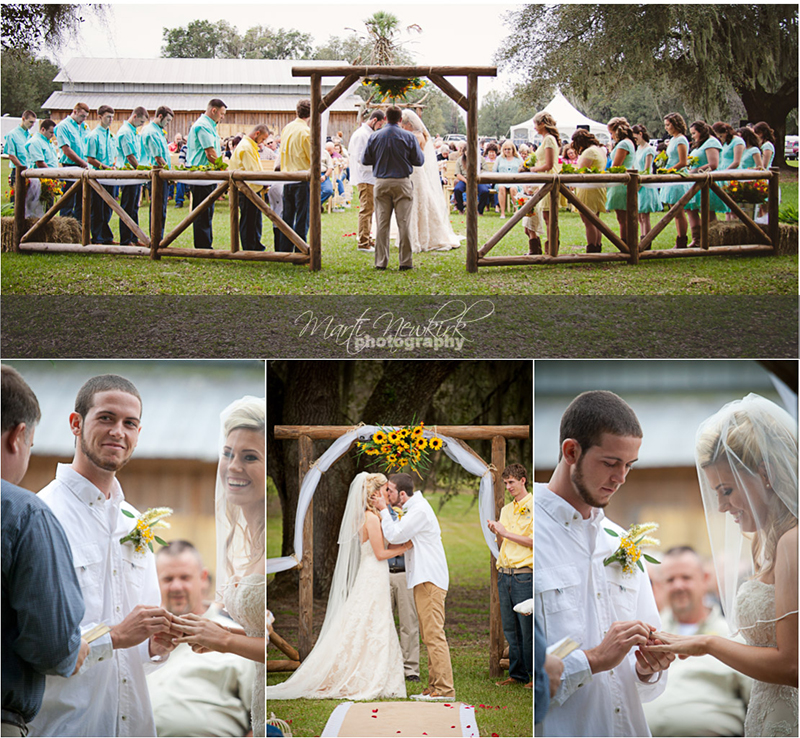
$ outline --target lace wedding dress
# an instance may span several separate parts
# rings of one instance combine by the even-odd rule
[[[744,736],[797,736],[798,724],[798,690],[790,686],[766,683],[754,680],[744,727]],[[777,647],[775,615],[775,586],[752,578],[742,584],[737,594],[736,607],[741,632],[748,644],[763,647]]]
[[[251,574],[241,579],[242,586],[228,587],[225,592],[224,605],[231,618],[242,627],[248,636],[265,638],[266,605],[264,597],[265,591],[265,574]],[[252,698],[251,717],[253,736],[266,736],[265,719],[265,664],[254,662],[255,672]]]
[[[388,562],[376,560],[371,544],[368,540],[361,544],[358,573],[349,596],[328,630],[320,639],[302,664],[286,682],[267,688],[268,699],[333,699],[370,700],[384,697],[406,698],[406,693],[402,655],[391,609]]]

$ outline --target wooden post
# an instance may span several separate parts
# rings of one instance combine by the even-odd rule
[[[301,659],[305,659],[312,649],[313,643],[313,499],[306,514],[303,530],[303,548],[301,564],[299,575],[299,621],[298,644]],[[302,486],[302,481],[311,465],[313,452],[313,441],[307,435],[300,435],[299,440],[299,486]]]
[[[91,192],[89,180],[85,175],[81,177],[81,194],[82,204],[81,237],[82,245],[85,246],[91,243]]]
[[[312,271],[319,271],[321,267],[321,141],[322,134],[321,127],[321,74],[312,74],[310,79],[311,85],[311,105],[310,138],[311,151],[310,163],[309,224],[309,235],[308,240],[311,252],[309,266]]]
[[[638,265],[639,247],[638,196],[639,185],[639,174],[638,170],[628,170],[630,179],[627,185],[626,215],[627,244],[629,249],[630,257],[629,263],[632,265]]]
[[[150,227],[150,260],[160,260],[158,253],[163,229],[165,225],[163,219],[162,205],[164,181],[160,176],[160,169],[154,168],[151,172],[151,204]]]
[[[548,242],[546,252],[551,256],[557,256],[559,248],[558,215],[561,191],[560,188],[559,178],[556,176],[553,181],[551,190],[549,194],[549,218],[550,222],[548,226]]]
[[[477,207],[478,187],[477,177],[478,173],[478,105],[477,84],[478,78],[476,74],[468,75],[467,98],[467,179],[466,196],[467,200],[466,209],[466,268],[468,273],[477,273],[478,269],[477,249],[478,245]]]
[[[768,207],[768,219],[767,232],[772,242],[772,246],[777,254],[780,242],[779,207],[779,167],[771,167],[770,172],[772,176],[769,181]]]
[[[701,207],[700,211],[701,217],[701,248],[707,250],[709,246],[708,234],[710,214],[710,186],[709,188],[710,175],[707,175],[706,179],[703,184],[701,191]]]
[[[19,167],[15,167],[15,180],[14,187],[15,193],[14,214],[13,237],[13,248],[16,253],[20,253],[20,247],[21,239],[25,232],[25,203],[27,191],[27,179],[22,175],[22,171]]]
[[[231,179],[231,185],[229,189],[230,223],[230,230],[231,252],[234,253],[240,250],[239,231],[239,190],[235,185],[234,181]]]
[[[490,662],[489,667],[490,677],[502,676],[503,671],[500,665],[500,661],[505,646],[497,585],[498,575],[495,558],[490,555],[491,576],[490,587]],[[501,436],[492,436],[492,457],[491,462],[495,468],[493,475],[495,506],[495,519],[498,519],[504,503],[504,485],[502,479],[502,472],[505,467],[506,447],[506,440]]]

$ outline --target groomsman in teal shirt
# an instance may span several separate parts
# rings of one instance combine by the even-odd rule
[[[106,170],[113,169],[116,157],[116,139],[109,129],[114,117],[114,109],[107,105],[103,105],[98,109],[99,125],[89,133],[87,141],[87,160],[95,170]],[[99,244],[113,244],[113,234],[110,227],[112,209],[93,189],[92,193],[91,230],[92,243]],[[114,186],[107,186],[100,181],[101,186],[115,199],[116,194]]]
[[[26,147],[32,136],[31,131],[36,121],[36,114],[30,110],[25,110],[22,115],[20,125],[5,136],[3,153],[9,157],[11,167],[9,179],[10,186],[14,187],[15,169],[25,170],[28,166]]]
[[[137,130],[148,118],[147,110],[140,106],[135,108],[127,121],[123,123],[117,134],[118,150],[121,158],[135,170],[140,163],[142,156],[140,137]],[[121,207],[138,226],[138,213],[141,184],[121,186]],[[138,238],[120,218],[120,244],[125,245],[138,245]]]
[[[58,166],[55,149],[51,142],[56,124],[52,119],[45,119],[40,126],[39,132],[29,140],[26,147],[27,159],[30,168],[54,168]]]
[[[87,154],[87,138],[90,130],[85,122],[89,114],[89,107],[84,103],[79,102],[75,106],[71,114],[56,125],[55,130],[58,146],[61,151],[60,164],[65,167],[80,167],[86,169],[89,165],[85,158]],[[61,210],[61,216],[66,217],[72,217],[80,222],[82,218],[82,196],[80,190],[71,196]]]
[[[141,135],[143,162],[159,168],[170,169],[170,155],[166,129],[174,117],[174,113],[169,107],[161,106],[157,109],[155,119],[144,128]],[[159,238],[163,237],[164,227],[166,220],[169,189],[169,183],[164,181],[162,191],[162,223]]]
[[[221,142],[217,127],[224,118],[227,107],[223,101],[215,98],[209,102],[205,113],[198,118],[189,131],[187,149],[187,167],[212,165],[221,155]],[[214,209],[213,204],[193,221],[194,248],[211,249],[213,240],[212,224]],[[190,185],[192,196],[192,207],[195,208],[213,192],[215,185]]]

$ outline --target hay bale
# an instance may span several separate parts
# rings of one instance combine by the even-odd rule
[[[709,247],[732,245],[747,245],[756,243],[754,236],[747,227],[738,221],[717,221],[709,224]],[[776,249],[778,255],[798,254],[798,226],[781,223],[779,227],[780,237]],[[766,229],[765,224],[761,227]]]
[[[81,225],[76,219],[56,216],[43,226],[43,228],[36,236],[35,241],[50,243],[81,243]],[[13,252],[13,217],[3,217],[1,230],[2,240],[2,252]],[[24,227],[26,232],[37,222],[38,218],[26,218]]]

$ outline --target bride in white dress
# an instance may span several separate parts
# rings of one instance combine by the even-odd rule
[[[383,474],[359,473],[351,484],[339,536],[339,550],[324,623],[315,646],[297,670],[284,682],[267,688],[267,699],[331,699],[370,700],[378,698],[406,698],[406,693],[402,655],[391,609],[388,560],[411,548],[410,543],[385,548],[379,517],[370,500],[371,495],[385,487],[387,480]]]
[[[659,632],[655,635],[665,643],[649,649],[690,656],[709,654],[755,680],[745,721],[745,736],[783,736],[798,735],[798,586],[797,545],[798,455],[797,424],[783,409],[763,398],[752,394],[739,401],[730,403],[701,425],[697,435],[696,453],[698,473],[724,611],[732,630],[742,633],[746,645],[720,636],[678,636]],[[742,551],[745,539],[751,542],[750,553]]]
[[[186,635],[176,641],[190,643],[196,652],[220,651],[233,653],[253,661],[255,670],[251,714],[253,736],[265,736],[265,626],[266,622],[265,511],[266,469],[265,458],[266,399],[247,396],[231,404],[221,415],[222,439],[216,486],[215,506],[217,547],[216,585],[218,597],[231,617],[241,628],[227,628],[192,613],[175,619],[175,623]]]

